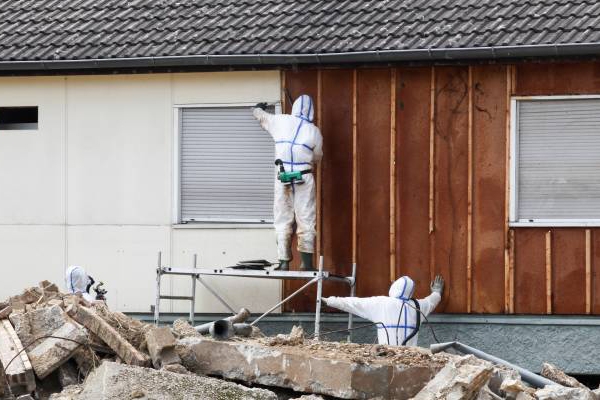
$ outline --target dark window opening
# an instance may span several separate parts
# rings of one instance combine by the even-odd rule
[[[38,129],[38,106],[33,106],[31,107],[0,107],[0,130],[34,130]]]

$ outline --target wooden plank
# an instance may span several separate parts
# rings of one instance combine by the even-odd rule
[[[546,313],[546,283],[545,236],[546,230],[542,228],[521,228],[515,230],[515,301],[514,312],[518,314],[542,314]]]
[[[390,249],[389,272],[389,279],[390,283],[396,280],[396,204],[396,143],[396,115],[397,69],[391,69],[390,78],[390,159],[389,164],[390,168],[389,172],[390,176],[390,212],[389,231]]]
[[[357,98],[358,90],[357,86],[358,72],[355,68],[353,72],[352,107],[352,262],[357,264],[357,244],[358,236],[357,232],[358,206],[358,177],[357,134],[357,123],[358,105]]]
[[[508,292],[509,294],[508,313],[513,314],[515,311],[515,248],[515,232],[512,228],[509,232],[508,244],[509,258],[509,277]]]
[[[592,304],[591,296],[592,294],[592,281],[591,276],[592,270],[591,265],[592,261],[591,246],[591,229],[586,229],[585,234],[585,283],[586,291],[585,302],[586,314],[591,314]]]
[[[504,167],[505,174],[504,181],[505,186],[504,191],[504,231],[505,238],[509,231],[510,207],[510,180],[509,176],[511,161],[511,146],[515,146],[510,141],[511,136],[510,132],[511,122],[511,95],[513,92],[514,84],[513,80],[514,74],[514,68],[506,67],[506,86],[504,110],[505,114],[504,145],[505,150],[504,159],[505,164]],[[510,297],[515,293],[510,291],[510,285],[514,280],[514,276],[511,276],[509,248],[505,248],[504,259],[504,271],[505,275],[504,279],[505,285],[505,302],[504,309],[505,313],[512,310],[511,304],[514,304],[514,298]]]
[[[467,271],[467,313],[471,313],[472,309],[472,271],[473,229],[473,69],[471,65],[468,68],[468,147],[467,151],[468,153],[467,162],[468,166],[467,201],[467,263],[466,267]]]
[[[568,62],[560,63],[551,62],[547,63],[524,63],[516,65],[517,71],[516,95],[555,95],[578,94],[597,94],[600,90],[600,63],[596,62]]]
[[[552,314],[552,231],[548,230],[545,235],[545,265],[546,299],[546,314]]]
[[[555,314],[584,314],[586,311],[586,233],[584,229],[578,229],[563,228],[559,229],[553,229],[552,236],[552,312]]]
[[[429,158],[422,155],[429,153],[430,111],[428,104],[431,100],[431,69],[426,67],[407,67],[399,69],[397,84],[396,120],[398,137],[396,154],[397,158],[396,168],[397,214],[397,265],[398,276],[405,275],[412,277],[416,284],[416,297],[423,297],[429,294],[430,272],[430,259],[429,208],[428,204],[429,194]]]
[[[507,155],[506,150],[506,111],[505,107],[507,87],[506,68],[498,65],[473,66],[473,111],[472,166],[473,170],[472,209],[472,282],[473,288],[472,311],[476,313],[501,313],[509,309],[510,299],[504,295],[509,295],[510,275],[508,262],[509,252],[505,261],[505,242],[508,228],[505,191],[507,174],[505,168]]]
[[[448,282],[448,288],[445,292],[440,311],[452,313],[465,312],[467,305],[466,269],[467,241],[467,203],[468,153],[467,149],[468,101],[468,70],[464,67],[441,67],[436,69],[435,128],[435,208],[434,215],[435,225],[434,236],[435,266],[436,272],[441,273]]]
[[[341,70],[322,70],[322,92],[328,94],[322,97],[322,117],[321,128],[323,133],[324,147],[326,153],[322,165],[322,247],[325,266],[337,274],[349,276],[352,270],[352,173],[352,150],[353,146],[352,137],[352,115],[353,71],[349,69]],[[330,282],[325,282],[324,291],[326,295],[347,296],[349,292],[348,285]],[[309,310],[313,311],[312,302]]]
[[[435,268],[435,237],[434,233],[435,225],[435,167],[435,130],[436,116],[435,112],[436,108],[436,95],[437,89],[436,70],[435,66],[431,66],[430,87],[429,137],[429,181],[428,204],[429,208],[428,212],[429,224],[429,248],[430,252],[429,257],[430,263],[429,268],[430,276],[430,280],[434,279],[436,273]]]
[[[322,174],[322,163],[318,163],[316,167],[316,237],[315,250],[314,265],[318,265],[318,260],[322,253]],[[322,70],[318,70],[317,79],[317,92],[316,109],[315,124],[320,127],[322,126]]]
[[[357,292],[358,296],[370,296],[387,293],[389,288],[389,269],[390,245],[389,241],[390,207],[389,158],[390,150],[390,106],[391,98],[389,69],[364,69],[357,72],[357,174],[358,188],[357,231],[358,236],[357,247],[357,263],[358,267]]]
[[[600,315],[600,273],[598,273],[598,268],[600,265],[600,228],[591,229],[591,268],[592,272],[591,276],[592,280],[591,296],[592,304],[592,314],[596,315]]]

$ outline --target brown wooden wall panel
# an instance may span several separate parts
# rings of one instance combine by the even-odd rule
[[[434,265],[436,273],[441,273],[448,283],[440,309],[445,312],[465,312],[467,300],[466,264],[467,260],[467,176],[468,102],[468,72],[466,67],[442,67],[436,69],[435,118],[435,192]]]
[[[517,64],[516,69],[516,95],[560,95],[583,94],[595,94],[600,93],[600,63],[596,62],[586,62],[582,63],[531,63]]]
[[[311,96],[315,102],[315,110],[318,106],[317,102],[318,94],[318,70],[300,70],[298,71],[287,71],[285,74],[285,87],[288,89],[293,101],[302,94],[307,94]],[[304,291],[284,306],[285,311],[302,311],[309,310],[314,305],[315,297],[315,290]],[[296,290],[306,282],[298,281],[284,281],[284,293],[289,294]],[[294,234],[294,240],[292,247],[293,260],[291,264],[291,269],[298,269],[300,264],[300,258],[297,249],[297,243]],[[291,106],[287,100],[285,102],[285,112],[291,112]]]
[[[472,311],[478,313],[502,313],[504,309],[504,285],[505,211],[506,103],[507,81],[506,66],[475,66],[472,70],[473,115],[473,212],[472,249],[473,253],[472,270]]]
[[[352,269],[352,148],[352,119],[353,71],[349,69],[343,70],[322,70],[322,111],[323,115],[320,127],[323,135],[325,156],[322,165],[322,250],[324,257],[324,264],[327,269],[338,274],[347,276],[351,275]],[[324,288],[326,295],[348,296],[348,286],[341,283],[327,282]]]
[[[586,309],[585,304],[585,289],[586,285],[585,276],[585,229],[576,228],[574,229],[554,229],[552,233],[552,310],[553,314],[584,314]]]
[[[545,235],[548,229],[540,228],[524,228],[515,230],[515,313],[520,314],[546,314],[546,272]]]
[[[364,296],[387,294],[389,285],[390,246],[389,242],[390,210],[390,155],[390,134],[391,114],[390,110],[391,92],[391,75],[389,69],[375,69],[371,70],[359,70],[357,78],[357,162],[358,202],[357,225],[358,240],[357,245],[357,295]]]
[[[429,196],[429,139],[431,67],[416,67],[414,68],[402,68],[397,71],[397,85],[396,124],[397,137],[396,146],[396,171],[397,183],[396,187],[397,247],[396,254],[397,276],[408,275],[416,282],[416,296],[421,298],[429,294],[430,273],[429,224],[428,206]]]
[[[591,296],[591,312],[596,315],[600,314],[600,229],[591,229]]]

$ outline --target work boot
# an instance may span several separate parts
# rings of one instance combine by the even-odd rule
[[[275,268],[275,270],[288,271],[289,269],[289,260],[279,260],[279,264],[277,268]]]
[[[315,271],[313,264],[313,253],[309,253],[301,252],[300,251],[301,261],[300,269],[306,271]]]

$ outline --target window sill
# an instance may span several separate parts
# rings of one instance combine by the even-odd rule
[[[509,222],[509,227],[519,228],[520,227],[526,228],[528,227],[532,228],[537,227],[546,227],[550,228],[555,227],[600,227],[600,220],[540,220],[538,221],[517,221]]]
[[[173,224],[172,227],[174,229],[205,229],[203,230],[212,229],[274,229],[272,223],[207,223],[197,223],[177,224]]]

